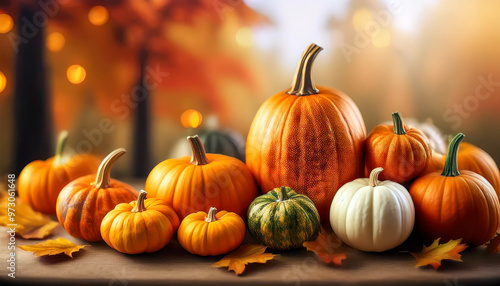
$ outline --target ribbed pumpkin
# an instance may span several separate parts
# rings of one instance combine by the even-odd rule
[[[31,206],[35,210],[47,214],[55,214],[57,198],[63,187],[73,180],[85,175],[95,173],[99,165],[100,160],[96,156],[90,155],[82,155],[78,154],[68,158],[64,158],[63,152],[68,136],[68,132],[62,131],[59,136],[55,156],[43,161],[40,160],[34,161],[25,166],[19,176],[18,183],[18,193],[20,198]]]
[[[430,241],[440,237],[442,242],[461,238],[462,242],[476,246],[484,244],[494,236],[499,224],[500,203],[491,184],[483,177],[473,172],[466,170],[459,172],[457,161],[457,152],[464,135],[459,133],[450,143],[445,165],[442,173],[434,172],[417,179],[410,188],[410,194],[414,203],[416,215],[416,225],[420,233]]]
[[[319,214],[313,202],[307,196],[296,193],[291,187],[282,187],[273,189],[269,192],[254,199],[248,209],[248,229],[251,235],[265,245],[273,249],[280,250],[286,250],[301,247],[303,243],[315,237],[320,227],[320,219]]]
[[[184,249],[193,254],[204,256],[213,256],[227,253],[237,248],[244,240],[246,232],[246,227],[242,218],[236,213],[224,211],[217,212],[216,207],[211,207],[208,213],[201,211],[186,216],[182,221],[177,234],[179,242]]]
[[[257,194],[257,188],[254,180],[246,165],[239,160],[225,155],[215,154],[206,154],[203,145],[198,136],[189,136],[188,140],[192,150],[192,157],[184,157],[177,159],[169,159],[162,162],[153,169],[146,180],[145,190],[153,197],[160,198],[173,207],[181,219],[196,211],[207,211],[211,206],[236,213],[244,218],[248,206]]]
[[[179,226],[180,221],[175,211],[160,199],[152,198],[146,199],[147,193],[143,190],[141,190],[136,201],[119,204],[103,218],[100,229],[104,241],[111,247],[120,252],[129,254],[150,253],[160,250],[168,244]]]
[[[366,141],[366,166],[369,171],[380,166],[385,170],[381,175],[381,180],[390,180],[402,184],[411,180],[421,173],[426,168],[427,160],[432,156],[432,150],[426,137],[421,131],[404,125],[400,114],[397,112],[392,114],[393,120],[393,125],[377,125],[369,135]]]
[[[136,199],[138,194],[134,188],[120,181],[110,178],[110,172],[112,164],[122,155],[126,152],[122,147],[110,153],[102,162],[98,170],[96,175],[89,175],[81,177],[71,182],[63,188],[58,197],[57,204],[57,218],[61,224],[69,234],[75,237],[84,239],[91,242],[102,240],[100,229],[101,223],[105,215],[115,207],[118,203],[127,203]]]
[[[276,94],[264,102],[258,111],[251,125],[246,146],[246,161],[262,192],[266,192],[277,186],[289,186],[298,192],[307,195],[315,204],[324,223],[328,223],[330,205],[335,193],[342,185],[364,175],[364,150],[363,145],[366,135],[366,131],[362,116],[353,101],[341,91],[328,87],[313,85],[311,70],[314,59],[323,48],[311,44],[302,56],[291,88]]]

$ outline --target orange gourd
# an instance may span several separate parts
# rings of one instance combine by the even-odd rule
[[[393,125],[377,125],[374,129],[368,136],[366,142],[366,166],[368,171],[381,166],[385,171],[381,175],[381,180],[388,180],[402,184],[407,182],[413,179],[421,173],[425,168],[428,160],[432,154],[432,150],[424,133],[417,129],[404,125],[400,114],[397,112],[392,114],[393,120]]]
[[[328,87],[314,85],[311,74],[313,61],[322,48],[312,43],[303,54],[291,88],[278,93],[265,101],[258,111],[252,123],[248,136],[246,148],[246,161],[260,188],[261,192],[266,193],[278,186],[288,186],[310,198],[315,204],[323,222],[328,223],[330,204],[337,190],[344,184],[362,176],[364,169],[364,150],[363,145],[366,135],[366,131],[362,116],[354,102],[341,91]]]
[[[75,237],[84,239],[91,242],[102,240],[100,229],[101,223],[105,215],[115,207],[118,203],[127,203],[136,199],[138,193],[134,188],[120,181],[110,178],[110,172],[112,164],[122,155],[126,152],[122,147],[112,152],[104,159],[99,167],[96,175],[93,174],[81,177],[71,182],[63,188],[58,197],[56,214],[58,219],[61,224],[69,234]]]
[[[66,158],[62,155],[68,136],[68,132],[62,131],[59,136],[55,156],[44,161],[40,160],[34,161],[25,166],[19,176],[18,185],[18,193],[20,198],[31,206],[35,210],[47,214],[56,214],[56,203],[59,193],[65,185],[75,179],[88,174],[95,173],[99,165],[99,158],[92,155],[79,154]]]
[[[231,212],[221,211],[217,213],[217,208],[211,207],[208,213],[201,211],[186,216],[181,223],[177,234],[179,242],[184,249],[193,254],[204,256],[213,256],[227,253],[237,248],[244,240],[246,232],[246,227],[244,222],[238,214]]]
[[[181,219],[196,211],[205,211],[212,206],[234,212],[244,218],[248,206],[257,195],[257,188],[250,172],[245,164],[239,160],[225,155],[217,154],[206,154],[202,143],[197,135],[187,137],[192,151],[192,157],[187,156],[176,159],[169,159],[162,162],[153,168],[146,181],[145,189],[151,196],[164,200],[168,205],[172,206]]]
[[[179,218],[173,209],[160,199],[152,198],[146,199],[147,193],[142,189],[136,201],[118,204],[113,210],[106,214],[101,224],[101,234],[105,242],[111,247],[120,252],[129,254],[150,253],[160,250],[168,244],[179,226]]]
[[[419,178],[411,185],[410,194],[414,202],[416,218],[416,226],[419,232],[429,241],[439,238],[444,242],[453,239],[461,238],[462,242],[476,246],[484,244],[494,236],[499,224],[500,203],[491,184],[483,177],[473,172],[465,170],[459,172],[457,161],[457,152],[464,135],[459,133],[450,143],[445,165],[442,173],[434,172]]]

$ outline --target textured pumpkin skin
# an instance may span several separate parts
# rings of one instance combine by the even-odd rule
[[[153,168],[146,181],[145,189],[151,197],[159,198],[165,201],[168,205],[172,206],[181,219],[197,211],[208,211],[209,207],[214,207],[232,212],[244,217],[247,207],[257,194],[257,188],[250,172],[244,163],[232,157],[218,154],[206,154],[209,163],[205,165],[195,165],[190,163],[191,157],[187,156],[177,159],[169,159],[162,162]]]
[[[250,205],[248,209],[248,230],[253,237],[265,245],[273,249],[280,250],[287,250],[295,248],[302,247],[303,242],[313,239],[318,233],[320,226],[320,219],[319,214],[312,200],[301,194],[298,194],[289,187],[285,187],[289,199],[283,201],[279,201],[280,188],[274,189],[267,193],[256,198]]]
[[[362,116],[353,101],[347,95],[336,89],[317,85],[318,93],[305,96],[289,95],[286,90],[275,95],[264,102],[258,111],[252,123],[247,140],[246,151],[246,163],[254,176],[262,192],[266,192],[277,186],[289,186],[298,192],[304,194],[314,202],[323,221],[328,223],[330,204],[336,192],[342,185],[363,175],[364,167],[364,140],[366,136],[366,131]]]
[[[498,226],[500,206],[499,201],[490,183],[483,177],[473,172],[464,170],[459,176],[451,177],[441,176],[440,172],[434,172],[417,179],[410,188],[410,194],[414,202],[416,214],[416,226],[421,234],[430,241],[440,237],[442,242],[462,238],[462,242],[476,246],[484,244],[493,237]]]
[[[70,235],[92,242],[102,240],[100,229],[101,223],[105,215],[117,205],[121,203],[127,203],[136,199],[138,193],[133,187],[114,179],[110,179],[110,187],[101,189],[95,187],[94,183],[96,179],[96,175],[87,175],[73,181],[64,187],[60,193],[57,202],[57,217],[60,223]]]
[[[179,219],[174,210],[159,199],[153,198],[149,198],[144,201],[146,210],[141,212],[132,212],[133,208],[137,205],[136,201],[118,204],[113,210],[106,214],[102,221],[100,230],[103,240],[111,247],[120,252],[129,254],[150,253],[160,250],[168,244],[179,226]]]
[[[426,167],[428,159],[432,154],[432,150],[426,137],[421,131],[404,125],[406,134],[401,135],[395,134],[393,125],[377,125],[374,129],[368,136],[366,143],[366,164],[368,171],[381,166],[384,170],[380,176],[380,180],[388,180],[402,184],[411,180],[420,174]]]
[[[237,248],[244,240],[246,232],[246,227],[244,222],[240,216],[232,212],[221,211],[216,214],[218,220],[211,222],[205,221],[207,213],[200,211],[185,217],[182,221],[177,234],[178,240],[182,247],[190,253],[205,256],[213,256],[227,253]]]
[[[34,161],[25,166],[19,176],[18,183],[18,193],[20,198],[31,206],[35,210],[47,214],[55,214],[57,198],[63,187],[73,180],[85,175],[91,174],[96,172],[100,162],[98,157],[91,155],[74,155],[65,162],[58,165],[54,163],[55,156],[43,161],[41,160]]]

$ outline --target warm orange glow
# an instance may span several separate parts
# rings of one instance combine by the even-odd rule
[[[90,22],[95,25],[98,26],[102,25],[106,23],[109,17],[109,15],[108,11],[105,7],[101,6],[95,6],[90,9],[88,16]]]
[[[389,46],[389,45],[391,42],[391,33],[386,29],[380,29],[376,34],[372,36],[372,42],[375,47],[380,47],[380,48]]]
[[[0,73],[0,93],[3,92],[6,86],[7,82],[5,75],[1,72]]]
[[[11,31],[14,25],[14,24],[13,20],[11,16],[7,14],[0,14],[0,33],[7,33]]]
[[[74,84],[78,84],[84,81],[86,77],[86,72],[84,68],[82,66],[78,65],[71,65],[67,70],[67,77],[70,82]]]
[[[54,33],[50,33],[47,38],[47,47],[50,51],[54,52],[58,52],[59,51],[64,47],[65,43],[65,39],[63,35],[61,33],[57,32],[52,32]]]
[[[187,128],[191,127],[194,128],[198,127],[201,124],[202,120],[202,116],[200,112],[198,111],[193,109],[189,109],[189,110],[184,111],[181,116],[181,122],[184,127]]]
[[[248,47],[252,46],[253,42],[253,35],[252,30],[248,27],[244,27],[240,29],[239,29],[237,33],[236,34],[236,39],[237,43],[243,47]]]
[[[356,11],[355,10],[352,21],[353,21],[353,25],[359,30],[364,30],[366,26],[369,22],[373,20],[373,17],[371,12],[366,9],[360,9]]]

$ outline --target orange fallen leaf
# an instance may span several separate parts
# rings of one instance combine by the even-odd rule
[[[467,244],[460,244],[462,239],[452,240],[448,242],[443,244],[439,244],[440,238],[438,238],[428,247],[424,246],[420,253],[409,253],[414,256],[417,262],[415,268],[421,267],[422,266],[431,265],[437,270],[441,265],[441,260],[452,260],[462,262],[460,252],[464,251],[468,246]]]
[[[342,245],[342,241],[332,232],[327,232],[322,226],[315,241],[308,241],[303,243],[303,246],[309,251],[313,251],[317,255],[319,259],[326,263],[332,263],[336,265],[341,265],[342,260],[346,259],[346,253],[340,253],[337,249]]]
[[[36,256],[55,255],[64,253],[65,254],[72,258],[72,253],[78,251],[88,245],[77,245],[66,239],[61,237],[55,240],[47,240],[37,244],[31,245],[19,245],[18,247],[26,251],[32,252]]]
[[[33,210],[29,205],[25,203],[17,197],[12,203],[8,201],[8,195],[6,191],[2,190],[0,193],[0,226],[5,226],[9,228],[14,228],[16,233],[27,239],[42,239],[50,234],[59,224],[58,222],[52,220],[47,216],[39,212]],[[9,213],[14,214],[9,216]]]
[[[279,256],[279,255],[268,253],[264,253],[267,247],[263,245],[259,244],[247,244],[241,246],[235,251],[227,255],[222,259],[212,265],[212,267],[217,268],[228,267],[228,271],[234,271],[236,275],[242,274],[245,269],[245,265],[252,263],[265,263],[269,260],[272,260],[275,256]]]
[[[490,253],[500,253],[500,233],[496,233],[498,234],[492,239],[491,239],[487,245],[486,251]]]

